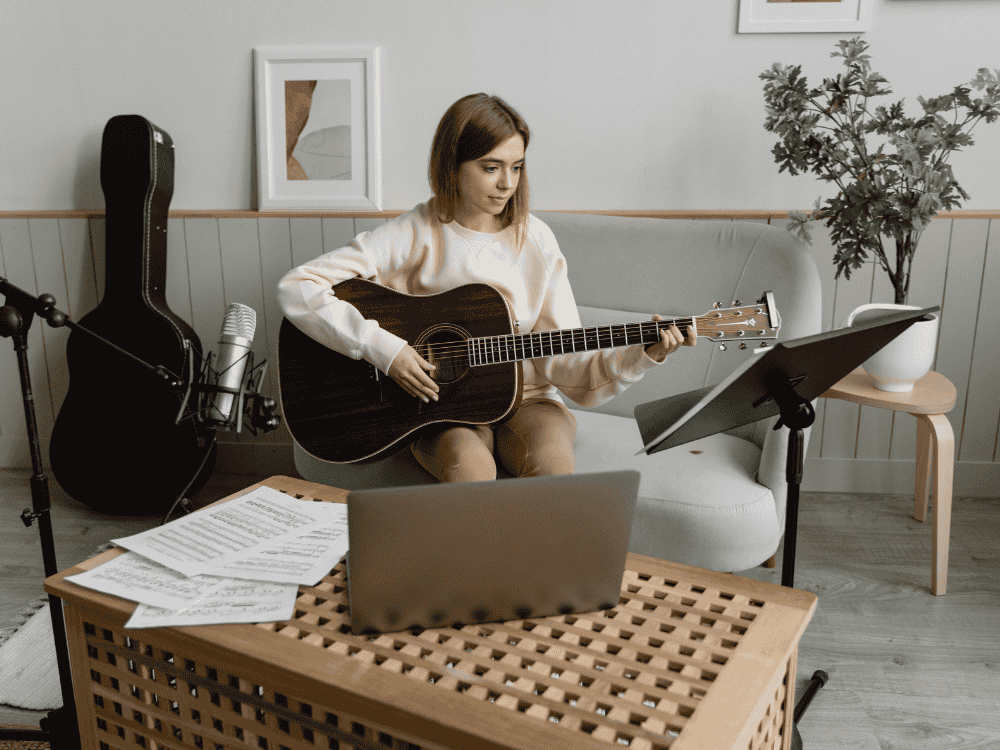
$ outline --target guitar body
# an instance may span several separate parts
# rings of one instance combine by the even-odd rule
[[[353,304],[365,318],[377,320],[383,328],[403,339],[437,369],[428,374],[439,384],[439,400],[424,404],[366,361],[346,357],[313,340],[284,319],[279,330],[278,367],[281,404],[288,429],[298,445],[314,457],[336,463],[364,463],[391,455],[413,440],[421,429],[439,423],[487,425],[510,418],[519,404],[524,383],[520,361],[611,348],[655,344],[662,330],[672,325],[718,342],[737,341],[740,349],[747,349],[749,339],[777,339],[780,321],[771,292],[765,292],[755,304],[722,308],[719,304],[703,316],[513,334],[513,319],[503,295],[489,284],[469,283],[435,295],[417,296],[401,293],[357,277],[334,286],[336,296]]]
[[[195,490],[210,474],[213,463],[206,454],[215,449],[211,433],[189,418],[175,424],[181,405],[181,394],[140,364],[82,331],[72,331],[66,344],[70,387],[56,419],[50,446],[50,460],[55,477],[69,495],[100,512],[119,515],[141,515],[165,512],[193,479]],[[186,363],[185,341],[200,355],[201,345],[195,330],[168,309],[165,296],[167,212],[173,189],[174,155],[170,136],[139,115],[114,116],[105,127],[102,144],[101,181],[106,200],[106,285],[100,305],[77,322],[147,363],[183,376]]]
[[[377,320],[382,328],[406,340],[415,350],[439,368],[433,375],[440,387],[439,400],[426,403],[405,392],[397,383],[364,360],[356,360],[333,351],[295,328],[286,318],[280,326],[278,346],[278,367],[281,407],[292,438],[308,453],[323,460],[341,463],[365,463],[391,455],[416,438],[421,428],[438,423],[491,424],[510,416],[519,404],[523,381],[520,361],[506,362],[473,367],[463,365],[464,357],[427,355],[429,343],[439,351],[465,353],[469,338],[511,335],[514,322],[503,296],[493,287],[480,283],[466,284],[438,294],[418,296],[401,293],[357,277],[336,285],[335,296],[353,304],[365,317]]]

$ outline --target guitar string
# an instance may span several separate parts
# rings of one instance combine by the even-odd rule
[[[558,337],[550,337],[547,341],[545,335],[549,331],[542,331],[522,334],[501,334],[497,336],[474,337],[455,343],[420,345],[434,354],[446,354],[450,352],[455,352],[462,355],[468,352],[468,342],[478,340],[485,342],[491,339],[509,339],[515,336],[528,337],[539,336],[535,342],[530,339],[522,343],[521,349],[532,349],[540,346],[553,345],[557,343],[564,344],[565,338],[560,332],[555,331],[551,333],[560,333]],[[603,332],[595,329],[600,327],[585,329],[566,329],[574,331],[571,341],[576,342],[581,341],[585,342],[594,340],[595,336],[587,333],[588,329],[596,331],[596,339],[600,342],[612,341],[625,335],[631,331],[623,333]],[[640,330],[640,335],[647,335],[652,332],[648,327]],[[498,345],[490,343],[484,344],[495,349]],[[512,342],[508,348],[517,348],[517,344]],[[689,324],[682,324],[678,327],[687,328]],[[593,348],[580,351],[593,351]],[[582,340],[580,334],[574,332],[582,332]],[[641,324],[626,324],[632,326]]]
[[[526,343],[522,341],[521,350],[533,351],[537,348],[552,347],[557,340],[564,347],[564,337],[561,331],[552,331],[561,335],[556,339],[546,342],[544,336],[549,331],[540,331],[521,334],[501,334],[496,336],[477,337],[458,343],[420,345],[438,361],[467,358],[469,354],[468,341],[477,339],[486,340],[494,338],[510,338],[514,336],[540,336],[536,343],[529,339]],[[580,340],[580,335],[575,332],[582,332],[584,345],[589,340],[593,340],[593,335],[588,338],[587,330],[595,331],[598,342],[613,340],[617,337],[612,331],[602,332],[598,329],[607,328],[607,325],[575,329],[565,329],[574,332],[571,341],[575,342]],[[672,321],[651,321],[640,323],[622,324],[627,335],[631,327],[640,326],[640,336],[650,333],[657,323],[671,325],[686,329],[690,324],[683,321],[692,319],[676,319]],[[499,351],[499,346],[495,344],[485,344],[491,353]],[[514,342],[507,347],[516,351],[517,346]],[[583,349],[579,351],[594,351],[597,349]],[[573,353],[564,351],[559,354]]]

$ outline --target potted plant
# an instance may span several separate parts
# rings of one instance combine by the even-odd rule
[[[874,99],[892,94],[886,79],[871,69],[868,44],[859,37],[839,41],[831,57],[842,57],[846,72],[824,80],[821,86],[810,88],[799,66],[788,67],[777,62],[762,75],[767,116],[764,127],[781,138],[771,150],[781,173],[787,169],[791,175],[810,172],[840,188],[835,198],[817,199],[811,212],[790,211],[788,229],[810,243],[809,223],[820,220],[828,227],[835,249],[836,279],[843,273],[846,279],[872,255],[888,276],[894,289],[894,304],[881,307],[907,307],[913,258],[923,231],[937,211],[953,209],[970,196],[957,183],[948,160],[952,153],[974,144],[970,132],[981,120],[992,124],[1000,115],[1000,72],[981,68],[969,83],[955,87],[951,93],[929,99],[917,97],[924,114],[916,119],[905,115],[902,100],[887,106],[874,106]],[[937,330],[935,319],[926,369],[914,381],[930,370]],[[894,263],[886,253],[883,236],[896,246]],[[897,349],[911,351],[914,345],[896,341],[885,352],[899,342]],[[913,381],[903,382],[890,390],[910,390]],[[970,96],[973,88],[984,93],[976,99]],[[917,324],[908,329],[916,334],[924,324]],[[881,383],[875,376],[877,386],[893,385],[887,380]]]

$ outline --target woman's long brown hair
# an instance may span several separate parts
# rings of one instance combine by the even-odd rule
[[[466,96],[455,102],[444,114],[435,133],[430,156],[428,175],[434,197],[431,203],[431,211],[443,224],[453,221],[461,203],[459,188],[459,168],[462,163],[480,158],[514,135],[521,135],[526,150],[531,135],[526,123],[517,112],[499,97],[479,93]],[[518,186],[505,207],[501,217],[506,225],[515,224],[517,246],[521,247],[526,236],[529,214],[529,192],[526,168],[522,165]]]

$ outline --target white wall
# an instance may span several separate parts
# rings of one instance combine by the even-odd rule
[[[529,154],[534,207],[552,209],[807,208],[824,189],[812,178],[779,175],[769,152],[775,139],[765,132],[761,72],[776,61],[803,65],[811,83],[838,72],[839,64],[828,56],[836,41],[851,34],[736,34],[738,0],[508,0],[496,2],[449,0],[166,0],[156,3],[123,0],[0,0],[0,211],[103,207],[98,174],[101,132],[108,119],[117,114],[142,114],[170,133],[178,149],[173,209],[256,209],[252,63],[254,45],[304,43],[375,43],[382,47],[382,118],[385,209],[405,209],[427,198],[426,163],[432,132],[449,103],[478,90],[501,95],[522,112],[534,132]],[[979,67],[1000,68],[1000,4],[991,0],[875,0],[875,26],[867,34],[874,65],[895,87],[890,102],[905,97],[910,114],[918,114],[917,96],[940,95],[971,79]],[[957,178],[972,197],[964,208],[999,208],[1000,123],[977,127],[975,149],[952,160]]]

